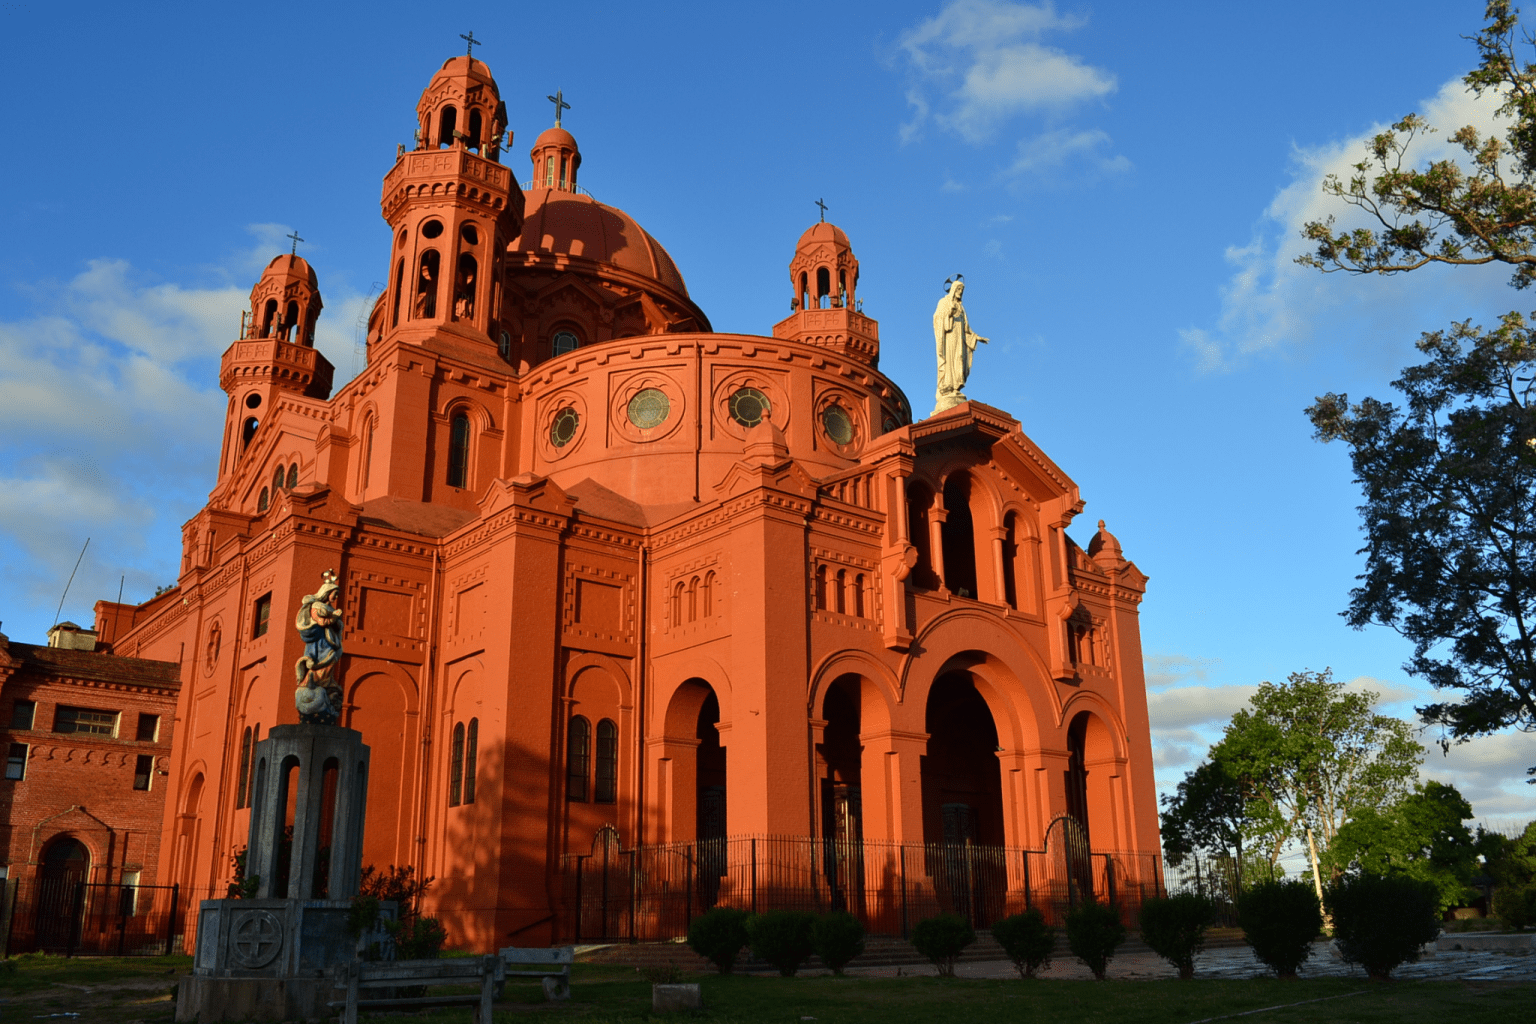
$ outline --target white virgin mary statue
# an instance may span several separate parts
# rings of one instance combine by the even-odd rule
[[[969,400],[962,390],[969,376],[977,343],[986,343],[989,339],[978,335],[970,327],[962,302],[964,280],[957,280],[940,300],[935,311],[933,321],[937,360],[937,380],[936,403],[933,413],[937,414]]]

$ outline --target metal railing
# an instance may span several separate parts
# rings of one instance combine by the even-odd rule
[[[11,956],[32,951],[70,957],[78,955],[159,956],[181,951],[188,899],[179,886],[124,885],[64,879],[13,879],[0,884],[0,955]]]

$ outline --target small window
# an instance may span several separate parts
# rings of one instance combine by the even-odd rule
[[[467,731],[464,764],[464,777],[463,804],[472,804],[475,800],[478,731],[478,718],[470,719]]]
[[[646,388],[635,395],[627,405],[627,416],[631,424],[640,429],[651,429],[659,426],[667,420],[670,412],[670,401],[664,392],[655,388]]]
[[[136,735],[136,740],[144,742],[157,742],[160,719],[160,715],[140,713],[138,717]]]
[[[498,349],[500,357],[504,360],[508,360],[510,356],[511,342],[511,337],[508,331],[502,329],[499,334],[499,340]]]
[[[12,781],[22,781],[25,777],[25,771],[29,748],[27,744],[10,743],[5,775],[5,779]]]
[[[567,801],[586,802],[588,798],[588,783],[590,767],[590,725],[584,717],[576,716],[569,721],[567,756]]]
[[[269,490],[264,487],[259,494],[258,503],[258,512],[265,512],[269,507],[270,502],[269,497]]]
[[[453,728],[450,764],[450,782],[448,803],[450,807],[461,805],[463,778],[465,731],[463,723],[458,723]]]
[[[138,755],[136,760],[133,790],[146,791],[150,790],[154,759],[152,755]]]
[[[289,467],[286,480],[286,489],[291,490],[297,487],[299,468],[296,463]]]
[[[250,760],[252,741],[252,731],[250,727],[246,727],[243,733],[238,776],[237,780],[236,809],[247,807]]]
[[[451,425],[447,480],[449,486],[463,488],[467,483],[467,471],[469,456],[470,426],[468,416],[461,412],[452,417]]]
[[[618,732],[616,724],[611,719],[604,719],[599,724],[597,729],[596,780],[594,798],[595,803],[616,803],[618,759]]]
[[[254,608],[254,618],[253,639],[263,636],[268,632],[270,621],[272,596],[270,593],[258,599]]]
[[[131,870],[122,872],[121,880],[119,912],[121,917],[132,917],[137,915],[137,891],[140,884],[141,870]]]
[[[557,448],[562,448],[569,444],[576,436],[580,422],[579,414],[574,407],[567,406],[556,413],[550,428],[550,443]]]
[[[245,420],[242,430],[242,449],[248,446],[250,442],[256,433],[259,426],[259,420],[255,417],[250,417]]]
[[[838,445],[849,445],[854,439],[854,428],[852,420],[849,414],[841,405],[833,404],[825,409],[822,417],[823,427],[829,439]]]
[[[732,394],[729,399],[729,411],[733,420],[742,426],[750,428],[759,424],[763,419],[771,414],[771,404],[767,396],[757,388],[743,387]]]
[[[576,334],[567,330],[562,330],[553,335],[551,346],[552,356],[559,356],[576,350],[580,345],[580,340]]]
[[[56,707],[53,732],[58,733],[66,733],[112,737],[116,738],[120,712],[64,706]]]
[[[26,700],[17,700],[13,705],[10,728],[14,730],[32,730],[35,718],[36,703],[32,701]]]

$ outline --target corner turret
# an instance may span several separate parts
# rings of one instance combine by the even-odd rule
[[[822,346],[878,367],[879,347],[877,322],[861,313],[856,295],[859,276],[859,265],[846,234],[838,227],[823,220],[810,228],[801,236],[789,268],[793,292],[791,300],[792,315],[774,326],[773,337]]]

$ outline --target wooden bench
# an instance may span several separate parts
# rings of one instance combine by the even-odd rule
[[[476,1024],[491,1024],[492,998],[501,991],[506,974],[504,959],[499,956],[488,956],[396,961],[355,961],[337,966],[332,973],[337,988],[346,988],[346,1000],[328,1002],[331,1008],[344,1008],[343,1024],[358,1024],[358,1009],[415,1009],[436,1006],[473,1005]],[[481,985],[479,994],[454,994],[401,997],[393,995],[367,996],[364,990],[474,983]]]
[[[506,947],[499,950],[499,957],[505,968],[505,977],[540,977],[546,1000],[555,1001],[568,999],[570,993],[569,980],[574,957],[574,946],[566,946],[547,949]]]

